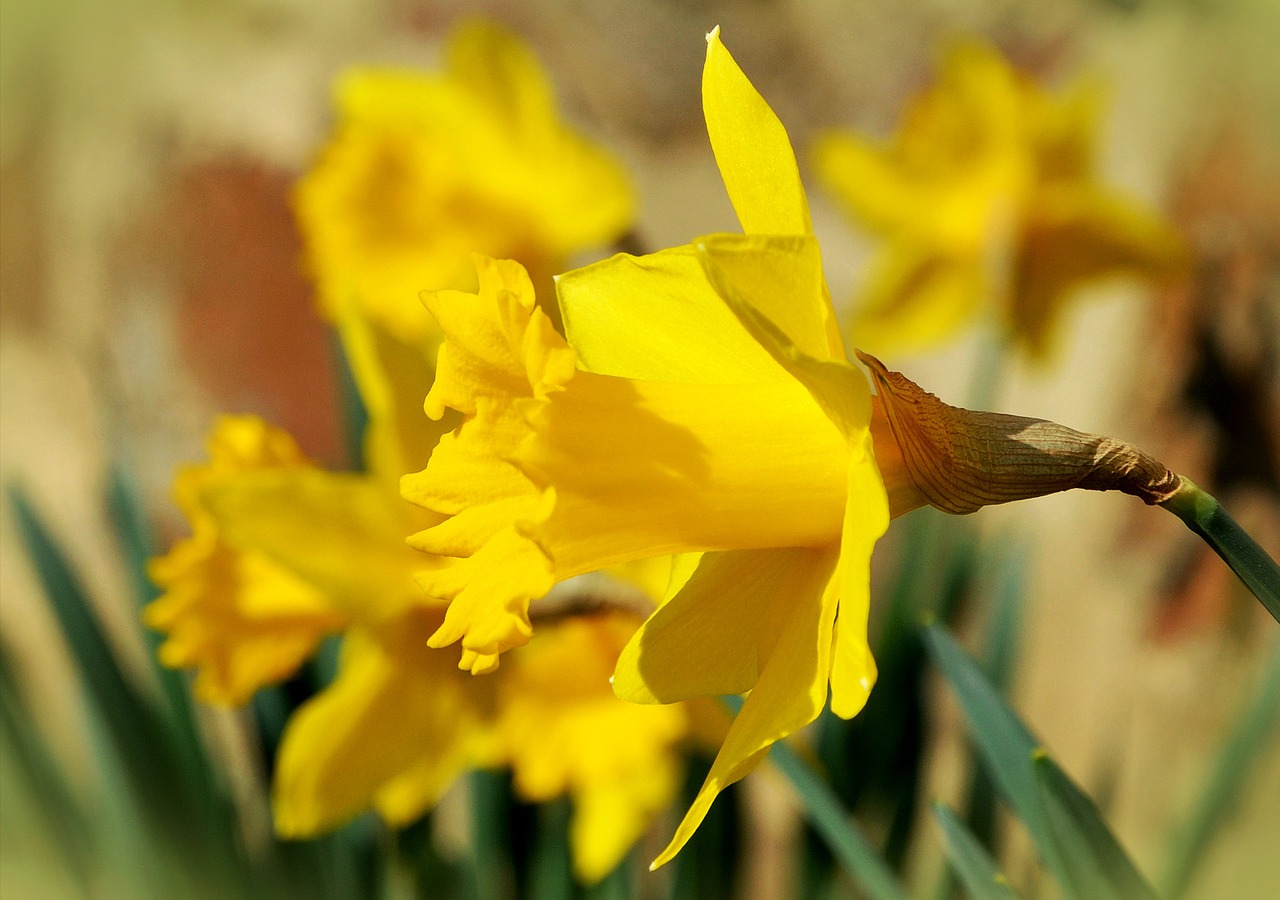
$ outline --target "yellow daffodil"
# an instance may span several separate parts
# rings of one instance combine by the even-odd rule
[[[1183,249],[1175,231],[1152,212],[1101,183],[1095,170],[1094,135],[1100,102],[1097,90],[1084,85],[1056,98],[1016,72],[994,49],[972,43],[956,47],[944,58],[938,83],[913,101],[892,140],[882,144],[850,132],[831,133],[819,141],[814,152],[818,174],[852,216],[884,239],[858,295],[855,326],[861,346],[886,351],[920,348],[947,337],[988,308],[1008,335],[1035,355],[1047,351],[1064,305],[1080,287],[1111,275],[1165,278],[1181,269]]]
[[[681,770],[679,748],[699,723],[685,706],[642,708],[617,700],[609,686],[610,671],[641,617],[623,612],[602,613],[587,619],[561,615],[547,625],[544,640],[495,679],[474,679],[458,671],[452,660],[427,648],[425,639],[443,624],[444,606],[424,596],[412,579],[422,557],[405,545],[404,534],[440,521],[399,498],[398,481],[409,457],[429,454],[443,427],[421,415],[421,399],[432,379],[425,357],[356,316],[343,321],[343,337],[370,420],[365,449],[371,470],[365,475],[325,472],[305,460],[287,434],[252,417],[226,417],[213,430],[210,463],[184,471],[178,482],[179,499],[196,532],[151,567],[165,594],[146,611],[149,624],[169,633],[160,655],[171,666],[200,666],[196,689],[207,702],[239,704],[261,687],[291,675],[325,633],[344,632],[337,678],[289,719],[280,750],[273,794],[277,832],[288,837],[312,836],[372,807],[391,825],[407,824],[431,807],[464,770],[510,765],[521,797],[538,802],[568,793],[574,800],[572,843],[576,871],[584,881],[596,881],[613,869],[653,819],[677,794]],[[663,568],[627,573],[638,583],[653,584]]]
[[[347,621],[316,588],[261,552],[240,552],[228,546],[203,498],[205,491],[261,473],[271,476],[303,470],[308,464],[290,436],[252,417],[225,417],[218,422],[209,440],[210,463],[182,470],[175,482],[175,500],[192,525],[193,535],[175,545],[168,555],[152,561],[148,574],[165,593],[145,610],[147,625],[168,635],[158,651],[161,662],[173,668],[197,667],[194,691],[202,701],[220,704],[243,704],[260,686],[285,678],[313,653],[321,638],[344,627]]]
[[[718,792],[750,771],[774,743],[814,720],[831,694],[832,709],[846,718],[861,710],[876,674],[866,639],[871,548],[895,514],[922,503],[906,479],[894,476],[887,494],[873,445],[873,401],[866,376],[846,359],[827,291],[794,154],[783,127],[725,50],[716,30],[710,36],[703,82],[704,111],[716,159],[745,235],[719,235],[643,257],[620,256],[558,277],[557,289],[567,342],[535,303],[533,283],[519,264],[477,257],[479,292],[428,292],[423,300],[446,334],[426,409],[435,418],[456,409],[465,420],[437,446],[424,472],[404,478],[404,495],[443,519],[410,542],[444,562],[418,576],[428,594],[451,601],[432,646],[462,642],[461,667],[480,674],[496,669],[500,653],[525,643],[531,634],[530,604],[563,578],[638,558],[685,553],[667,600],[630,641],[618,661],[613,688],[624,699],[650,704],[750,691],[701,791],[657,865],[669,860],[692,834]],[[888,437],[881,464],[887,474],[899,472]]]
[[[407,69],[353,68],[339,77],[335,92],[337,123],[332,140],[298,186],[294,204],[305,244],[307,265],[318,286],[322,306],[332,316],[353,302],[403,341],[419,344],[434,328],[415,298],[424,287],[474,286],[469,254],[474,251],[519,259],[548,282],[573,253],[612,241],[630,225],[635,200],[620,164],[560,121],[548,80],[531,51],[515,37],[489,22],[471,22],[456,29],[446,47],[444,71],[435,76]]]

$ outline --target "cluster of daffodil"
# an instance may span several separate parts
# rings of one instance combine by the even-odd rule
[[[614,698],[608,680],[619,652],[641,620],[625,609],[592,616],[561,616],[541,630],[540,641],[492,678],[472,678],[425,641],[444,622],[445,599],[424,594],[413,577],[430,564],[404,538],[442,521],[400,499],[399,477],[421,466],[453,421],[437,424],[422,413],[440,333],[416,297],[424,285],[473,285],[471,251],[516,258],[546,280],[577,250],[606,243],[628,226],[634,202],[628,180],[612,157],[560,123],[543,72],[526,47],[496,27],[477,23],[455,33],[443,75],[364,69],[345,74],[337,86],[338,126],[334,138],[296,192],[298,216],[324,312],[337,330],[368,416],[364,473],[327,472],[303,457],[290,435],[254,417],[224,417],[209,438],[210,461],[180,473],[175,494],[195,533],[152,564],[152,576],[165,592],[147,611],[147,622],[169,636],[159,652],[166,665],[197,668],[196,693],[210,704],[241,704],[261,687],[291,676],[328,634],[344,636],[337,678],[291,717],[279,752],[273,795],[275,827],[283,836],[312,836],[372,807],[390,824],[407,824],[435,804],[461,773],[474,768],[510,766],[521,796],[535,802],[569,794],[574,800],[573,847],[579,877],[594,881],[613,869],[657,813],[669,807],[682,781],[681,745],[690,740],[715,741],[724,733],[723,714],[715,707],[639,707]],[[669,564],[622,572],[654,599],[661,594]]]
[[[180,474],[176,491],[195,533],[152,567],[166,594],[148,610],[149,624],[168,633],[164,662],[199,669],[196,690],[208,702],[237,703],[295,670],[326,634],[344,635],[337,679],[295,714],[282,741],[274,790],[275,826],[284,835],[314,834],[371,807],[394,825],[428,810],[463,770],[509,765],[524,798],[573,797],[576,869],[587,880],[605,875],[676,794],[682,742],[708,735],[720,749],[704,785],[656,865],[673,858],[720,792],[755,768],[772,745],[812,722],[828,702],[837,716],[856,716],[877,677],[867,640],[870,554],[892,517],[928,503],[956,512],[1075,486],[1126,490],[1162,504],[1183,490],[1178,477],[1124,446],[1038,422],[953,410],[867,357],[877,388],[845,353],[796,161],[785,129],[712,31],[702,82],[710,144],[744,233],[716,234],[645,256],[621,255],[560,275],[569,254],[614,240],[629,224],[633,200],[618,164],[560,123],[545,79],[526,48],[490,25],[471,25],[453,36],[443,76],[358,70],[339,82],[337,135],[298,189],[297,209],[323,308],[339,333],[368,414],[365,473],[328,473],[303,458],[288,435],[252,417],[222,419],[212,433],[209,462]],[[916,106],[895,147],[883,153],[834,137],[819,156],[852,203],[889,236],[872,315],[909,314],[947,325],[991,292],[1010,303],[1011,325],[1036,345],[1065,285],[1128,260],[1136,266],[1172,255],[1164,226],[1092,186],[1080,99],[1057,108],[985,51],[966,50],[949,61],[942,84]],[[545,599],[565,579],[657,559],[644,578],[655,610],[646,620],[623,608],[586,613]],[[986,244],[1011,230],[1012,280],[993,290]],[[711,707],[689,704],[731,694],[748,694],[727,732]]]

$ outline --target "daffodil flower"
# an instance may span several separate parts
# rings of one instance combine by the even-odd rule
[[[352,68],[341,75],[335,86],[336,128],[331,141],[299,184],[294,199],[309,271],[316,282],[322,307],[332,319],[352,302],[402,341],[421,344],[432,336],[434,326],[415,300],[423,286],[472,286],[471,251],[520,259],[548,284],[572,254],[615,240],[631,224],[634,197],[624,170],[612,156],[561,122],[547,77],[528,46],[491,22],[476,19],[457,27],[447,43],[443,72],[430,75],[406,68]]]
[[[1050,347],[1064,307],[1082,286],[1119,274],[1161,280],[1182,270],[1185,250],[1175,230],[1154,213],[1102,183],[1096,171],[1094,145],[1100,92],[1085,84],[1057,98],[1014,71],[994,49],[972,42],[954,47],[943,59],[938,83],[913,101],[893,138],[882,144],[850,132],[832,132],[817,142],[814,157],[818,173],[836,199],[854,218],[884,239],[859,290],[854,327],[861,345],[882,352],[918,349],[947,338],[980,314],[991,315],[1008,336],[1034,355],[1043,355]]]
[[[622,648],[641,620],[635,613],[607,610],[588,617],[560,615],[546,625],[544,641],[494,679],[473,679],[424,644],[444,622],[444,605],[423,595],[412,579],[424,560],[404,543],[404,534],[441,520],[401,500],[397,483],[410,458],[428,455],[444,428],[421,415],[421,399],[433,377],[423,355],[357,315],[345,318],[341,334],[370,420],[366,440],[367,474],[325,472],[304,458],[288,435],[253,417],[223,417],[212,432],[210,463],[187,469],[178,479],[178,498],[195,532],[150,568],[165,593],[145,612],[148,623],[168,634],[160,658],[171,667],[199,667],[195,689],[206,702],[242,704],[259,688],[290,676],[327,633],[344,635],[337,678],[290,717],[282,740],[272,789],[276,831],[286,837],[307,837],[327,830],[372,807],[391,825],[406,825],[434,805],[464,770],[511,766],[518,794],[535,803],[567,794],[575,801],[571,834],[575,871],[588,883],[608,874],[680,789],[682,747],[692,736],[715,735],[715,714],[683,706],[644,708],[621,702],[609,688],[609,675]],[[631,573],[652,584],[653,573]]]
[[[437,418],[450,408],[466,416],[458,429],[442,439],[424,472],[403,479],[404,495],[444,519],[410,538],[413,546],[447,562],[418,576],[428,594],[452,601],[432,646],[462,642],[462,667],[481,674],[497,668],[499,654],[529,640],[529,605],[561,579],[633,559],[670,554],[703,554],[677,578],[673,594],[633,637],[618,661],[613,688],[622,698],[647,704],[750,691],[694,804],[656,866],[670,859],[692,834],[718,792],[753,769],[772,744],[812,722],[827,701],[845,718],[861,710],[876,675],[866,638],[870,554],[891,516],[923,502],[905,476],[887,491],[872,439],[873,403],[867,378],[844,355],[796,162],[784,128],[726,51],[716,30],[710,35],[703,85],[704,109],[715,155],[745,235],[712,235],[692,244],[637,258],[623,255],[558,277],[557,288],[567,342],[535,302],[532,283],[519,264],[478,257],[479,292],[428,292],[423,299],[446,333],[426,411]],[[887,458],[883,472],[901,468]]]

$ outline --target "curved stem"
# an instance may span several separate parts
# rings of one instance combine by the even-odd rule
[[[1201,489],[1185,476],[1181,476],[1179,486],[1170,497],[1159,505],[1178,516],[1189,528],[1203,539],[1228,565],[1278,622],[1280,622],[1280,567],[1224,509],[1214,497]]]

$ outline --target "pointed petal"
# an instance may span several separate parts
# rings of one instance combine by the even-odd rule
[[[782,377],[775,364],[738,322],[706,280],[693,247],[683,246],[640,257],[621,255],[557,276],[557,293],[568,339],[579,355],[580,366],[591,372],[628,378],[670,382],[745,383]]]
[[[404,544],[409,510],[389,486],[363,476],[304,467],[296,470],[253,472],[205,490],[204,502],[222,534],[232,546],[261,553],[323,591],[350,617],[370,621],[392,616],[423,600],[412,576],[421,566],[421,559]]]
[[[1052,330],[1071,291],[1083,285],[1110,276],[1126,275],[1155,279],[1174,278],[1186,270],[1187,258],[1185,246],[1176,230],[1150,211],[1117,195],[1099,189],[1080,187],[1074,190],[1047,191],[1040,197],[1016,264],[1011,323],[1014,332],[1024,338],[1033,352],[1042,354],[1049,346]]]
[[[668,806],[679,788],[677,744],[689,728],[684,709],[677,706],[639,706],[620,702],[609,688],[609,676],[621,646],[637,624],[632,616],[614,614],[602,617],[571,619],[541,629],[537,640],[517,653],[502,674],[500,726],[509,750],[516,789],[525,800],[542,801],[569,792],[576,806],[571,832],[575,871],[587,882],[597,881],[613,869],[660,811]]]
[[[953,256],[939,252],[938,248],[905,240],[889,241],[872,261],[859,292],[854,328],[860,346],[890,353],[917,349],[936,343],[961,328],[990,297],[995,289],[993,281],[979,256]]]
[[[713,150],[727,190],[743,229],[747,233],[776,234],[809,234],[812,230],[807,202],[794,153],[784,127],[765,101],[747,79],[720,40],[718,27],[708,35],[708,46],[702,85],[704,114]]]
[[[827,293],[818,241],[811,236],[739,235],[708,235],[694,242],[703,264],[716,272],[716,284],[728,285],[735,294],[748,300],[781,330],[800,352],[821,359],[831,358],[843,360],[845,356],[838,325]]]
[[[716,796],[725,788],[745,776],[757,766],[773,743],[799,730],[816,718],[825,704],[831,659],[832,633],[841,581],[836,575],[837,553],[829,550],[816,566],[827,578],[805,595],[791,595],[776,601],[786,609],[768,658],[764,659],[760,676],[736,718],[704,784],[667,847],[650,866],[656,868],[671,860],[686,843],[705,816]]]
[[[430,626],[406,620],[390,632],[351,631],[345,643],[338,677],[331,686],[302,706],[289,722],[280,748],[273,797],[276,830],[282,837],[308,837],[335,826],[382,801],[385,789],[387,809],[394,821],[406,822],[433,804],[458,774],[474,764],[483,741],[480,731],[488,684],[460,676],[445,655],[427,652],[421,643]]]
[[[813,158],[817,176],[833,197],[853,217],[870,229],[879,231],[910,224],[909,215],[919,209],[920,192],[892,158],[889,150],[854,133],[842,132],[829,132],[818,137],[814,145]]]
[[[669,703],[694,697],[744,693],[754,687],[792,610],[807,598],[817,598],[830,578],[835,557],[830,550],[796,548],[707,553],[682,589],[643,624],[620,654],[614,676],[614,691],[620,698],[636,703]]]
[[[890,521],[888,501],[883,483],[873,460],[874,452],[872,437],[868,433],[850,458],[848,498],[840,550],[840,570],[841,590],[830,678],[832,711],[844,718],[851,718],[862,709],[876,679],[876,666],[867,640],[867,628],[870,604],[870,562],[875,543],[884,534]]]
[[[680,772],[673,755],[653,762],[626,778],[589,786],[573,792],[574,810],[570,831],[570,840],[575,874],[584,884],[595,884],[615,869],[653,823],[655,817],[669,806],[676,797],[680,786]]]
[[[725,268],[714,249],[714,243],[698,243],[699,257],[711,283],[744,327],[792,377],[802,384],[832,422],[849,441],[857,443],[869,431],[871,415],[870,386],[862,372],[842,358],[835,359],[808,355],[796,346],[786,332],[763,311],[774,305],[762,298],[758,300],[759,288],[738,282],[732,271]]]
[[[554,97],[542,67],[529,47],[511,32],[486,19],[471,19],[454,28],[446,45],[446,75],[470,91],[518,130],[531,135],[546,131],[556,123]]]

